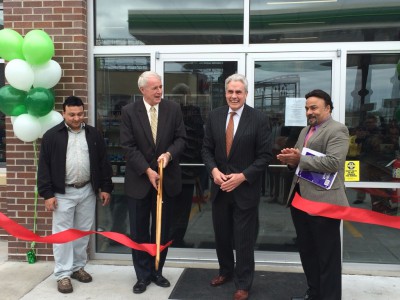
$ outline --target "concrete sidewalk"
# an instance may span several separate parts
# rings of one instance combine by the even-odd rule
[[[140,300],[167,300],[184,268],[166,267],[163,273],[171,282],[171,288],[161,288],[153,284],[149,285],[145,293],[138,295],[132,293],[132,287],[136,280],[133,268],[130,263],[126,265],[117,265],[106,262],[90,261],[85,269],[93,276],[93,282],[88,284],[72,280],[74,292],[70,294],[62,294],[57,291],[56,282],[52,274],[54,262],[38,262],[32,265],[25,262],[19,262],[7,261],[7,242],[0,241],[0,300],[14,300],[19,299],[28,300],[80,299],[84,300],[91,299],[111,299],[115,300],[132,298]],[[400,277],[369,276],[355,275],[343,275],[343,300],[388,300],[398,299],[400,294]],[[226,299],[230,299],[231,295],[227,295]],[[287,299],[275,299],[279,300],[289,300]]]

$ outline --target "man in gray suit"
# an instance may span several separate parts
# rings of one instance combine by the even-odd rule
[[[162,87],[161,78],[157,73],[148,71],[140,76],[138,82],[139,89],[143,95],[143,99],[127,105],[123,107],[121,117],[120,140],[125,153],[126,165],[126,172],[124,188],[128,203],[131,235],[132,239],[139,243],[155,243],[155,230],[157,187],[159,176],[157,172],[159,162],[162,158],[164,170],[162,220],[161,231],[161,243],[165,245],[169,237],[170,216],[174,198],[181,192],[182,187],[181,170],[179,164],[179,158],[185,147],[186,135],[180,105],[172,101],[162,99]],[[159,269],[155,270],[154,257],[150,256],[147,252],[132,250],[132,255],[137,281],[133,288],[133,293],[143,293],[152,280],[156,285],[163,287],[170,287],[170,282],[162,276],[162,270],[167,254],[167,248],[160,255]]]
[[[218,276],[212,279],[211,286],[219,286],[234,278],[236,289],[234,300],[244,300],[248,298],[254,275],[254,248],[258,224],[258,207],[260,198],[262,175],[272,156],[270,149],[270,130],[268,117],[263,113],[245,104],[248,88],[247,80],[243,75],[235,74],[227,78],[225,82],[226,101],[228,105],[215,109],[209,114],[206,126],[202,152],[203,160],[212,179],[211,187],[212,215],[217,254],[220,267]],[[235,266],[234,255],[232,245],[236,251],[236,268]],[[227,136],[228,131],[232,133]]]
[[[291,188],[287,205],[290,206],[293,222],[296,230],[298,247],[303,268],[307,279],[308,289],[304,297],[296,297],[291,299],[324,300],[341,300],[342,287],[341,282],[341,249],[340,226],[341,220],[310,215],[290,205],[296,191],[304,198],[317,202],[324,202],[344,206],[348,206],[344,183],[344,166],[349,145],[349,133],[346,126],[332,119],[331,115],[333,104],[330,96],[322,90],[314,90],[305,95],[306,101],[306,113],[308,124],[301,132],[294,148],[286,148],[276,157],[293,170],[298,166],[303,170],[308,170],[317,172],[330,173],[338,172],[331,189],[327,190],[299,177],[295,176]],[[301,155],[303,146],[327,155],[322,157]]]

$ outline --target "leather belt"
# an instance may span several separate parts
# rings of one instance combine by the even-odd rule
[[[85,186],[89,183],[91,182],[89,181],[85,181],[87,182],[80,183],[66,184],[67,187],[73,187],[77,189],[83,188]]]

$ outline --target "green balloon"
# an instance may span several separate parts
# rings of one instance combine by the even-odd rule
[[[33,116],[39,117],[47,115],[54,107],[55,100],[54,95],[50,90],[44,88],[38,87],[39,88],[34,88],[29,91],[26,98],[25,103],[28,113]]]
[[[24,40],[22,36],[16,31],[11,29],[5,28],[7,29],[1,29],[0,32],[0,57],[8,61],[10,61],[14,59],[25,59],[22,50],[22,45]]]
[[[22,46],[22,51],[26,61],[32,65],[38,65],[43,64],[50,60],[54,54],[54,45],[51,39],[47,33],[42,30],[32,30],[26,34]]]
[[[27,106],[26,108],[25,104],[20,104],[16,106],[15,107],[12,111],[10,115],[13,116],[18,116],[22,114],[26,114],[27,112]]]
[[[19,116],[19,115],[27,112],[25,105],[25,101],[27,94],[27,92],[16,89],[10,85],[7,85],[0,88],[0,109],[5,115],[10,116]]]

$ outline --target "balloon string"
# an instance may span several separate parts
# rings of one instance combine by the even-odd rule
[[[34,197],[34,213],[33,228],[33,232],[36,233],[37,227],[37,212],[38,192],[37,184],[38,162],[38,155],[37,157],[38,147],[36,141],[37,140],[33,141],[34,157],[34,163],[36,172],[35,173],[35,178]],[[35,245],[35,244],[34,240],[31,244],[31,248],[34,249]]]

